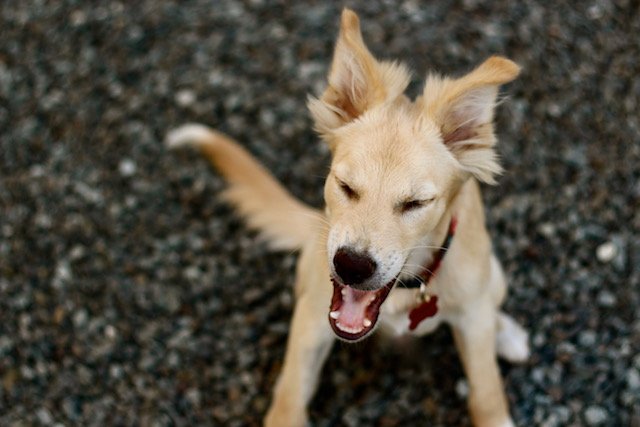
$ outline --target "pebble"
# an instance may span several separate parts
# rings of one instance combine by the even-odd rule
[[[467,381],[462,379],[456,382],[456,386],[455,387],[456,393],[460,398],[464,398],[468,396],[469,391],[469,387]]]
[[[194,104],[197,98],[196,93],[192,90],[188,89],[184,89],[176,92],[175,99],[176,103],[181,107],[188,107]]]
[[[539,226],[540,233],[541,232],[545,237],[550,238],[556,235],[556,229],[554,225],[550,223],[544,223]]]
[[[607,242],[598,246],[596,253],[598,260],[604,263],[607,263],[613,260],[617,254],[617,248],[613,242]]]
[[[104,332],[106,337],[110,339],[115,339],[117,335],[117,329],[112,325],[106,325],[105,328]]]
[[[597,335],[594,331],[590,330],[586,330],[580,332],[578,340],[580,345],[584,347],[589,348],[596,344],[597,340]]]
[[[640,371],[637,369],[632,368],[627,371],[626,381],[629,388],[633,390],[640,390]]]
[[[42,407],[37,410],[36,415],[37,418],[40,423],[44,425],[52,425],[54,421],[54,420],[50,412],[47,408]]]
[[[609,417],[607,411],[603,408],[597,405],[593,405],[586,408],[584,415],[586,423],[591,426],[603,425],[607,421]]]
[[[598,294],[598,298],[597,299],[600,306],[607,307],[612,307],[616,305],[617,299],[615,295],[611,292],[607,290],[603,290]]]
[[[134,175],[136,173],[137,167],[136,162],[131,159],[126,158],[120,161],[118,168],[120,175],[124,177],[130,177]]]

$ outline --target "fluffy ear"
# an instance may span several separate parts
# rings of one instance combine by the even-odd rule
[[[335,49],[332,63],[328,77],[328,86],[319,100],[310,96],[308,106],[315,122],[316,130],[322,134],[328,134],[333,130],[356,119],[367,110],[397,96],[402,93],[408,84],[410,76],[404,67],[394,63],[378,62],[369,51],[363,41],[358,17],[354,12],[348,9],[342,11],[340,32]]]
[[[425,112],[428,117],[432,118],[440,130],[443,142],[455,156],[463,168],[481,181],[491,184],[495,183],[495,175],[501,173],[501,168],[497,161],[497,157],[493,149],[496,140],[493,130],[493,118],[499,86],[515,79],[520,71],[520,66],[505,58],[495,56],[488,59],[470,73],[458,79],[452,79],[429,76],[426,82],[423,97]]]

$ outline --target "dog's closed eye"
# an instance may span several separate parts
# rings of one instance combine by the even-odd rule
[[[351,200],[358,200],[360,196],[358,192],[357,192],[350,186],[344,182],[339,180],[338,179],[338,183],[340,188],[347,198]]]
[[[432,197],[432,198],[420,200],[416,199],[411,199],[403,202],[399,204],[398,209],[402,214],[407,213],[418,209],[424,207],[433,201],[436,197]]]

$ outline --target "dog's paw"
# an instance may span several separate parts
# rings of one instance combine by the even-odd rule
[[[306,419],[292,419],[286,418],[282,419],[278,417],[274,416],[267,416],[264,421],[264,427],[307,427],[311,426],[310,422]]]
[[[302,410],[293,410],[285,405],[277,405],[270,408],[264,420],[263,427],[306,427],[310,426],[306,411]]]
[[[199,146],[205,141],[212,139],[212,131],[206,126],[195,123],[191,123],[183,125],[168,132],[168,133],[165,139],[165,143],[168,148],[173,149],[179,148],[185,146]]]
[[[523,362],[529,357],[530,351],[528,341],[528,334],[512,317],[500,312],[498,322],[498,330],[496,338],[497,351],[498,355],[507,360],[514,363]]]

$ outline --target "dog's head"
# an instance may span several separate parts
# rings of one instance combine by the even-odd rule
[[[411,78],[405,67],[397,63],[377,61],[363,43],[357,14],[345,8],[342,15],[340,32],[328,78],[328,87],[319,99],[310,98],[309,106],[317,130],[330,147],[333,157],[330,171],[325,184],[326,209],[330,224],[327,250],[335,287],[330,316],[332,327],[339,337],[349,340],[358,340],[373,330],[381,305],[398,278],[415,272],[421,266],[415,265],[426,247],[441,244],[433,237],[450,219],[449,206],[463,183],[471,176],[486,183],[494,183],[494,176],[501,171],[494,151],[493,114],[499,86],[514,79],[519,74],[519,66],[504,58],[492,57],[468,74],[457,79],[428,76],[422,95],[412,102],[403,93]]]

